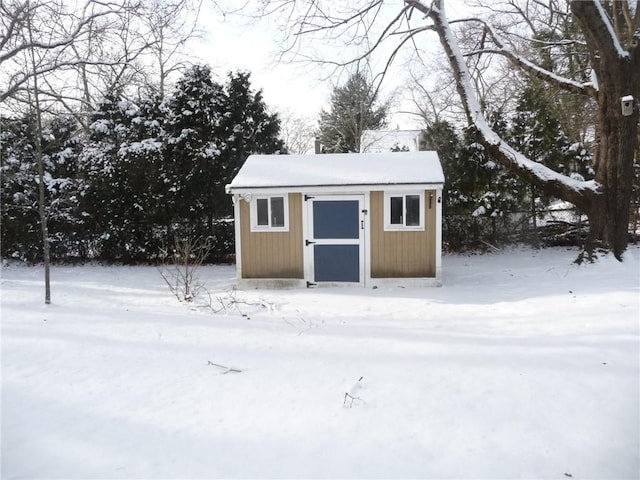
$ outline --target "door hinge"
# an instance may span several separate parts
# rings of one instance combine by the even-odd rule
[[[306,240],[305,241],[305,246],[310,246],[308,245],[316,244],[317,242]]]
[[[304,196],[304,200],[307,201],[311,199],[313,199],[316,197],[310,196],[305,194]]]
[[[306,287],[309,288],[316,286],[318,285],[315,283],[313,283],[309,281],[306,282]]]

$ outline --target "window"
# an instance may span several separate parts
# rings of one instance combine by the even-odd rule
[[[395,193],[391,193],[385,192],[384,199],[385,230],[389,231],[398,230],[424,230],[424,192],[407,194]]]
[[[250,206],[251,227],[251,231],[288,231],[288,200],[287,195],[278,195],[280,196],[256,197],[252,198]]]

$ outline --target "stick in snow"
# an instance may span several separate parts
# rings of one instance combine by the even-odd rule
[[[361,376],[356,383],[346,392],[344,398],[343,405],[347,405],[347,399],[350,399],[349,408],[352,408],[354,400],[363,400],[355,394],[361,389],[362,385],[360,382],[364,379]]]
[[[233,373],[240,373],[243,371],[242,370],[231,367],[229,367],[211,362],[212,361],[208,361],[208,365],[214,366],[220,368],[224,370],[225,371],[221,372],[222,374]]]

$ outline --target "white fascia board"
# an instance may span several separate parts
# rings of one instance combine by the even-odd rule
[[[412,190],[419,190],[442,189],[443,183],[408,183],[406,184],[374,184],[358,185],[300,186],[256,187],[242,187],[229,189],[228,193],[235,194],[276,194],[291,193],[314,194],[359,194],[372,191],[385,191],[398,192]]]
[[[240,201],[241,199],[239,195],[233,195],[234,217],[235,251],[236,277],[239,281],[242,277],[242,251],[241,246],[242,242],[241,233],[241,221],[240,214],[241,210]]]

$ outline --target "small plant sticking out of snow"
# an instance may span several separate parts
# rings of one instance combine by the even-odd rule
[[[345,392],[343,404],[345,407],[352,408],[355,402],[363,402],[362,398],[358,396],[359,391],[362,389],[363,383],[362,384],[363,377],[360,377],[357,382],[356,382]]]
[[[198,270],[208,255],[211,249],[211,242],[207,239],[187,237],[181,240],[176,240],[171,251],[164,249],[162,253],[161,260],[160,273],[171,291],[180,302],[192,302],[200,292],[205,289],[204,283],[198,278],[197,274]]]

